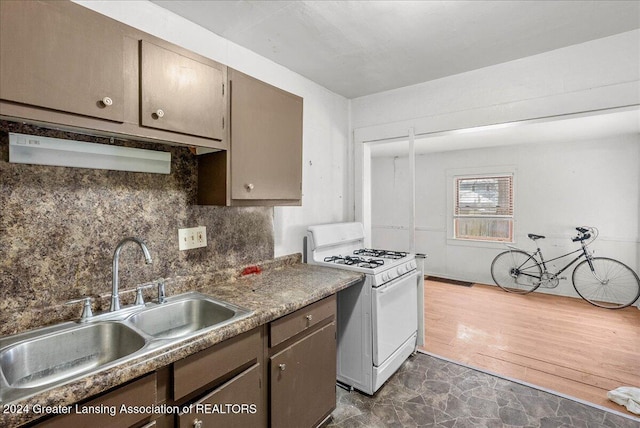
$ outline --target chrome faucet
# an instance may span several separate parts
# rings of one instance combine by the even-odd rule
[[[135,237],[126,237],[117,244],[113,257],[113,263],[112,290],[110,311],[116,311],[120,309],[120,304],[118,291],[119,283],[118,268],[119,270],[119,256],[123,246],[128,242],[136,242],[140,247],[144,256],[146,264],[151,264],[152,261],[150,253],[144,242],[140,239]]]

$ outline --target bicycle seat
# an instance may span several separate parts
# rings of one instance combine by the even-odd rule
[[[527,236],[531,239],[535,241],[535,240],[539,239],[543,239],[546,237],[542,235],[532,234],[528,234]]]

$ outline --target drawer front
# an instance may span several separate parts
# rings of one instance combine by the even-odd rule
[[[262,401],[261,376],[262,366],[257,364],[232,379],[202,399],[193,404],[189,413],[183,413],[178,416],[178,428],[192,428],[200,423],[201,428],[212,427],[238,428],[245,427],[259,427],[264,426],[264,413],[266,409],[262,408]]]
[[[257,359],[261,349],[260,329],[256,329],[225,341],[174,363],[173,368],[173,399],[177,400],[210,383],[243,365]]]
[[[151,413],[138,413],[134,410],[121,412],[121,406],[153,406],[156,402],[156,376],[154,372],[146,376],[83,404],[74,405],[80,412],[84,411],[88,412],[102,410],[98,414],[86,413],[77,413],[56,417],[37,425],[38,428],[44,427],[49,428],[66,428],[70,427],[79,428],[88,427],[119,428],[132,426],[151,416]]]
[[[299,333],[304,331],[328,318],[335,318],[336,312],[336,296],[333,295],[318,302],[314,303],[286,316],[274,321],[270,325],[270,347],[276,346]]]

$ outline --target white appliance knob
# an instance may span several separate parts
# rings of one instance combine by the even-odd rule
[[[402,268],[400,267],[398,267],[397,270],[398,275],[401,275],[402,273]]]
[[[113,100],[109,97],[104,97],[101,101],[104,106],[109,106],[113,105]]]
[[[245,183],[245,187],[247,191],[248,192],[252,191],[254,188],[254,184],[250,183],[246,184]]]
[[[158,118],[160,118],[164,117],[165,113],[162,109],[158,109],[155,113],[156,114]]]

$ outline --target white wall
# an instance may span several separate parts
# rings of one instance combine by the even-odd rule
[[[635,104],[640,101],[640,29],[520,59],[415,85],[358,98],[352,100],[352,126],[367,138],[375,139],[406,135],[406,129],[413,125],[416,134],[505,122]]]
[[[529,250],[536,249],[525,234],[532,233],[547,235],[546,239],[540,242],[546,257],[551,258],[577,248],[568,238],[575,236],[574,226],[587,225],[599,227],[601,235],[593,245],[597,255],[604,255],[619,259],[638,271],[638,246],[640,239],[638,220],[640,216],[640,137],[636,135],[593,141],[577,141],[564,143],[534,144],[442,152],[416,156],[416,251],[427,253],[426,272],[433,275],[482,283],[493,283],[489,268],[493,257],[505,248],[502,244],[468,242],[452,239],[453,175],[485,171],[492,172],[513,170],[515,174],[515,244]],[[409,230],[406,215],[410,202],[407,194],[395,195],[394,190],[405,189],[408,182],[408,157],[372,158],[373,245],[383,247],[406,249]],[[552,291],[564,295],[577,296],[570,283],[570,269],[558,288]]]
[[[304,98],[303,137],[303,196],[302,207],[275,207],[274,213],[275,256],[302,252],[303,236],[309,224],[346,221],[350,212],[346,196],[348,163],[349,100],[265,58],[235,44],[150,2],[141,0],[125,1],[96,1],[76,0],[79,4],[136,28],[205,56]]]

